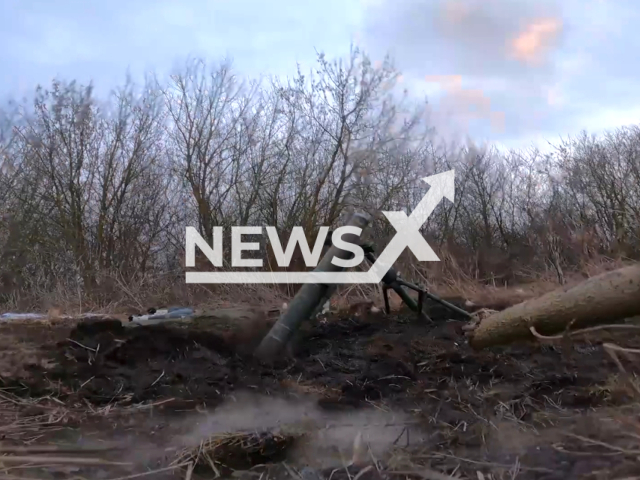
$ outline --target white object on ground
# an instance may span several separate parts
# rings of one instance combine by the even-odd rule
[[[48,317],[44,314],[34,313],[17,313],[7,312],[9,313],[0,314],[0,321],[22,320],[29,319],[43,319]]]
[[[187,307],[179,308],[157,310],[155,313],[151,314],[136,316],[131,316],[131,323],[138,324],[155,324],[178,319],[190,318],[194,316],[194,309]]]
[[[330,300],[327,300],[323,306],[321,313],[321,314],[325,314],[330,312],[331,304]]]

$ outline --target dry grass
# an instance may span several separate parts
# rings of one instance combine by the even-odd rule
[[[2,392],[0,411],[4,425],[2,433],[17,446],[0,445],[0,478],[18,480],[31,471],[31,479],[42,469],[53,471],[68,468],[132,469],[132,463],[113,460],[114,448],[86,448],[32,445],[60,427],[73,415],[90,416],[90,412],[70,411],[50,397],[28,400],[20,399],[7,392]],[[401,447],[403,434],[408,437],[408,432],[403,431],[393,448],[382,458],[374,457],[369,446],[359,435],[355,440],[351,461],[326,472],[318,472],[319,478],[346,479],[386,479],[397,478],[447,480],[479,479],[492,480],[515,479],[526,474],[554,475],[554,467],[523,465],[517,456],[511,463],[479,458],[475,455],[466,456],[443,449],[417,445]],[[270,432],[239,432],[214,435],[195,446],[178,451],[171,462],[161,467],[118,476],[109,476],[113,480],[123,480],[181,471],[178,478],[192,479],[195,474],[213,474],[215,478],[236,477],[251,470],[258,476],[263,469],[280,468],[298,479],[305,478],[299,471],[283,462],[287,452],[300,437],[295,435]],[[607,432],[603,438],[574,433],[569,430],[547,436],[550,446],[559,452],[579,458],[590,455],[611,455],[621,465],[634,461],[640,453],[640,423],[636,420],[640,406],[631,406],[598,414],[596,419]],[[534,444],[539,432],[533,432],[513,414],[519,407],[506,405],[499,422],[496,418],[478,418],[486,426],[481,436],[488,449],[493,439],[499,437],[513,444]],[[435,421],[431,430],[450,440],[456,439],[462,426]],[[547,420],[561,427],[570,412],[555,405],[550,405],[556,412],[546,412]],[[25,418],[25,408],[42,408],[47,412]],[[474,411],[463,399],[458,406],[461,410]],[[603,470],[598,478],[634,478],[628,477],[602,476],[608,473]],[[488,393],[476,388],[475,394],[480,397]],[[115,410],[100,413],[111,416]],[[615,467],[610,473],[615,476]]]
[[[70,424],[76,424],[85,420],[90,413],[88,409],[71,408],[52,396],[37,398],[25,398],[16,396],[6,388],[0,391],[0,417],[2,441],[0,448],[0,479],[23,478],[22,474],[37,473],[37,469],[44,469],[54,471],[80,467],[120,467],[129,466],[129,462],[121,462],[110,460],[99,454],[111,453],[113,449],[68,447],[53,445],[42,445],[43,441],[68,428]]]
[[[229,433],[216,435],[204,440],[195,448],[187,448],[179,452],[172,466],[189,465],[191,470],[203,466],[211,470],[218,478],[224,470],[246,470],[254,466],[272,461],[282,461],[287,451],[295,442],[296,436],[287,434],[267,432]]]
[[[530,447],[544,445],[568,458],[583,458],[592,456],[615,457],[618,467],[609,466],[594,474],[593,479],[608,478],[617,480],[635,478],[628,474],[640,454],[640,425],[637,420],[640,413],[640,383],[631,368],[637,361],[638,351],[619,342],[605,342],[603,347],[618,366],[618,373],[610,376],[606,383],[592,387],[593,393],[610,401],[619,397],[632,398],[625,405],[586,413],[579,421],[575,411],[556,402],[551,398],[537,399],[527,396],[503,400],[500,392],[501,380],[499,376],[489,381],[490,387],[480,387],[471,375],[463,380],[444,375],[433,385],[414,385],[426,396],[438,390],[447,392],[447,407],[459,414],[460,420],[444,419],[439,410],[428,414],[426,420],[430,433],[436,440],[426,445],[411,445],[406,432],[408,446],[399,447],[404,438],[383,458],[367,457],[356,471],[347,465],[331,473],[333,479],[366,480],[370,478],[407,478],[504,480],[556,474],[554,465],[546,466],[542,453],[535,463],[523,457]],[[119,414],[125,415],[133,411],[152,411],[155,407],[136,405],[125,409],[114,403],[100,408],[63,404],[53,396],[31,399],[19,397],[7,389],[0,391],[0,420],[5,443],[0,450],[0,478],[17,478],[19,473],[49,466],[100,467],[111,469],[130,467],[127,463],[110,460],[107,451],[36,446],[72,422],[81,422],[93,417],[110,418],[115,423]],[[221,476],[227,470],[247,470],[256,464],[268,461],[278,463],[296,439],[292,435],[269,432],[239,432],[209,437],[194,447],[180,450],[168,466],[117,478],[123,479],[157,475],[163,472],[180,472],[181,477],[192,478],[200,468]],[[572,347],[582,341],[593,344],[608,338],[608,330],[624,330],[630,335],[639,330],[637,326],[613,325],[572,332],[547,338],[534,331],[542,345],[561,345],[569,340]],[[338,394],[338,390],[306,380],[283,380],[288,390],[302,394],[329,396]],[[22,359],[16,357],[15,365],[37,361],[36,348],[5,334],[1,338],[4,346],[23,353]],[[435,356],[443,352],[436,343],[422,345],[427,339],[415,338],[410,341],[411,347],[425,351],[425,358],[418,368],[432,368]],[[403,360],[405,353],[396,346],[385,347],[383,340],[373,336],[369,352]],[[504,450],[506,444],[514,449],[511,460],[479,455],[478,451],[495,452],[497,444]],[[481,446],[466,455],[460,446],[470,436]],[[498,400],[492,411],[479,411],[478,405]],[[387,408],[382,399],[374,407]],[[296,475],[300,473],[287,466]]]
[[[429,276],[430,280],[427,284],[438,294],[447,297],[459,297],[464,298],[481,307],[490,308],[500,310],[524,301],[541,296],[561,287],[556,276],[548,273],[532,273],[531,281],[517,285],[504,285],[499,283],[483,281],[466,276],[458,270],[455,274]],[[583,265],[580,271],[573,271],[566,274],[564,286],[568,288],[576,285],[586,279],[630,264],[629,261],[616,261],[604,256]]]
[[[168,282],[163,276],[130,284],[121,279],[115,283],[120,294],[119,300],[107,302],[91,299],[78,292],[63,291],[42,293],[39,298],[26,303],[10,302],[3,306],[4,311],[47,311],[49,321],[58,321],[66,317],[88,315],[98,312],[102,314],[118,315],[125,319],[130,313],[143,313],[151,306],[181,305],[207,310],[232,307],[245,304],[260,305],[270,309],[279,308],[294,296],[300,285],[219,285],[211,286],[176,283],[175,278]],[[434,266],[421,270],[413,265],[407,271],[406,278],[423,286],[438,295],[447,298],[461,298],[472,302],[479,307],[499,310],[552,291],[560,286],[556,277],[549,273],[532,272],[530,282],[514,286],[469,277],[460,270],[450,266],[445,274]],[[349,285],[341,288],[331,299],[331,307],[334,312],[349,312],[357,302],[372,301],[379,309],[384,306],[381,287],[377,285]],[[602,257],[582,265],[581,271],[566,272],[566,286],[572,286],[592,276],[623,266],[629,263]],[[394,312],[402,309],[403,304],[394,292],[389,292],[390,307]]]
[[[63,428],[72,415],[71,411],[61,402],[52,396],[40,398],[25,399],[17,396],[7,389],[2,389],[0,393],[0,417],[2,425],[0,430],[5,441],[19,441],[25,444],[29,444],[35,441],[43,434]]]
[[[0,444],[0,479],[5,480],[16,479],[49,478],[53,473],[58,475],[89,468],[99,468],[102,477],[112,470],[115,475],[109,475],[110,480],[124,480],[160,474],[188,467],[189,462],[171,464],[160,468],[136,472],[136,461],[122,461],[128,446],[113,444],[102,447],[83,447],[76,444],[65,445],[50,441],[59,434],[70,431],[80,430],[88,424],[97,423],[117,424],[124,419],[137,415],[141,415],[173,399],[167,399],[150,404],[141,404],[123,407],[111,404],[98,408],[88,405],[69,405],[62,402],[52,395],[38,398],[17,397],[6,388],[0,392],[0,433],[2,440]],[[90,477],[77,475],[68,478],[79,480],[85,480]]]
[[[284,379],[279,382],[282,387],[293,393],[304,395],[311,395],[319,397],[332,398],[340,394],[340,389],[328,387],[325,385],[319,385],[310,381],[300,381],[300,379],[290,379]]]

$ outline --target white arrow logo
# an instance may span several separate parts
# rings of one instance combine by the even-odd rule
[[[382,212],[396,230],[396,234],[380,255],[369,271],[365,272],[186,272],[186,283],[241,283],[245,284],[304,283],[342,284],[353,283],[379,283],[407,246],[419,261],[441,261],[431,247],[420,233],[420,229],[443,198],[454,201],[455,193],[455,173],[453,169],[442,173],[423,178],[424,182],[430,185],[430,189],[408,217],[405,212],[397,211]]]
[[[397,232],[370,270],[374,272],[381,279],[400,256],[405,248],[409,247],[419,261],[441,261],[431,247],[420,233],[420,229],[424,224],[444,196],[453,203],[455,193],[454,170],[445,172],[421,179],[431,187],[427,193],[408,217],[404,212],[382,212],[394,227]]]

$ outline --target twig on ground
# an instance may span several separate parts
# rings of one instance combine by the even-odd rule
[[[165,371],[163,370],[161,374],[158,377],[150,386],[151,387],[152,387],[158,383],[163,377],[165,375]]]
[[[64,447],[45,445],[28,447],[6,446],[0,446],[0,454],[28,454],[51,453],[97,453],[117,450],[119,448],[110,448],[106,447],[94,448]],[[1,459],[6,457],[0,457]]]
[[[585,328],[566,332],[562,334],[547,336],[539,333],[534,326],[529,327],[531,332],[537,339],[547,342],[551,342],[560,341],[564,339],[566,335],[573,337],[599,331],[612,329],[629,330],[633,330],[640,331],[640,325],[612,324],[609,325],[603,325]]]
[[[640,349],[635,349],[623,347],[610,343],[603,343],[603,348],[620,352],[624,354],[628,354],[632,353],[636,354],[640,354]]]
[[[593,439],[579,435],[569,432],[565,432],[564,435],[580,440],[586,443],[594,445],[601,446],[612,451],[621,453],[627,455],[631,455],[636,456],[640,455],[640,450],[630,450],[619,447],[602,441]]]
[[[83,343],[81,343],[69,338],[67,338],[68,341],[78,346],[94,353],[97,353],[97,349],[92,348],[82,344]]]
[[[187,467],[187,471],[185,475],[185,480],[190,480],[192,479],[193,471],[195,466],[193,462],[190,462]]]
[[[485,461],[475,460],[467,458],[439,452],[435,452],[435,453],[427,455],[422,455],[421,457],[429,458],[440,457],[450,458],[456,460],[472,464],[489,467],[505,469],[509,469],[513,467],[513,465],[507,464],[503,464]],[[527,467],[520,465],[520,470],[524,470],[529,471],[543,473],[553,473],[553,470],[542,467]]]
[[[128,462],[115,462],[97,458],[73,457],[43,456],[33,455],[29,455],[27,456],[0,456],[0,463],[49,463],[56,464],[79,465],[103,465],[126,466],[133,465]]]
[[[408,476],[412,475],[421,477],[427,480],[460,480],[455,477],[423,467],[418,471],[386,471],[385,474],[396,475],[404,475]]]
[[[604,351],[610,356],[629,385],[640,398],[640,388],[633,378],[626,370],[620,361],[616,352],[619,352],[627,355],[630,353],[640,353],[640,351],[633,349],[628,349],[620,347],[614,344],[608,343],[604,343],[603,346]]]
[[[192,472],[193,467],[192,463],[187,462],[182,464],[174,465],[150,471],[114,478],[108,480],[128,480],[145,476],[153,475],[185,467],[188,467],[188,472]],[[190,476],[185,478],[185,480],[190,480]]]

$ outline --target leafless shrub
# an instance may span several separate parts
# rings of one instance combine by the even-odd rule
[[[215,225],[275,226],[284,241],[295,226],[301,226],[313,243],[321,225],[337,226],[349,212],[360,208],[374,215],[372,238],[381,248],[394,233],[380,212],[387,209],[411,211],[427,190],[421,177],[452,168],[456,169],[456,202],[443,202],[422,229],[441,257],[441,263],[417,266],[408,252],[400,261],[403,275],[433,283],[479,282],[497,287],[547,279],[563,284],[573,275],[589,271],[603,259],[612,262],[640,256],[640,128],[626,127],[597,138],[585,134],[564,141],[549,155],[537,151],[503,152],[470,144],[458,147],[435,146],[423,105],[413,105],[397,85],[398,73],[389,59],[375,67],[366,54],[354,48],[347,59],[331,61],[319,54],[316,67],[289,80],[251,81],[239,79],[227,60],[213,66],[192,59],[165,83],[156,79],[139,86],[130,81],[103,101],[95,97],[92,87],[56,79],[48,89],[39,88],[30,107],[10,103],[0,110],[0,301],[13,307],[35,307],[53,295],[90,306],[140,305],[162,292],[169,300],[195,302],[212,289],[182,286],[184,226],[195,225],[204,236],[210,236]],[[276,268],[270,251],[264,243],[265,268]],[[304,268],[295,256],[290,269]],[[222,285],[216,292],[228,294]]]

